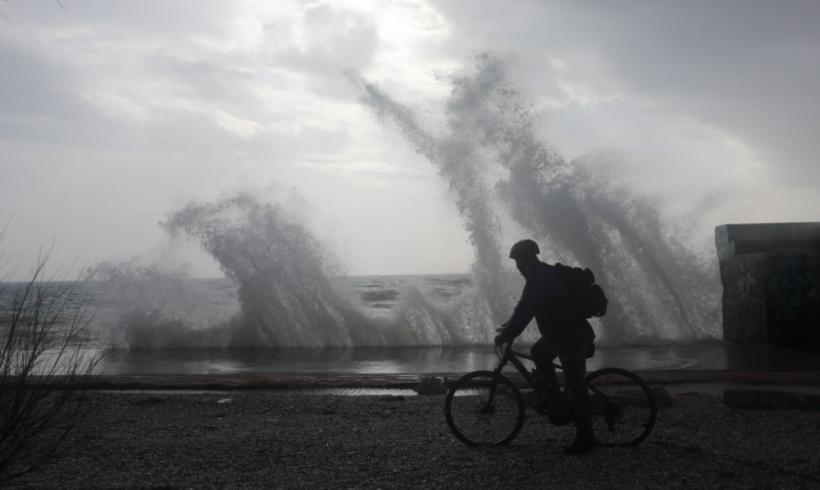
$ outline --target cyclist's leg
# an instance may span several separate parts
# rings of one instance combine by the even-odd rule
[[[555,368],[552,362],[557,354],[554,348],[551,344],[545,337],[542,337],[531,346],[531,354],[538,373],[541,378],[546,384],[545,388],[551,397],[556,394],[555,391],[559,389]]]
[[[540,404],[535,407],[538,412],[548,412],[551,423],[559,425],[563,425],[569,423],[571,419],[557,379],[556,371],[553,361],[557,354],[553,343],[543,337],[532,346],[531,351],[533,359],[539,374],[545,384],[544,389],[544,398]]]
[[[562,363],[567,389],[571,398],[572,407],[577,431],[575,445],[584,445],[588,446],[593,445],[595,441],[592,424],[590,403],[585,380],[585,366],[586,360],[582,357],[562,358]]]
[[[581,454],[596,444],[593,429],[589,396],[585,379],[586,359],[594,354],[594,336],[590,329],[585,330],[580,328],[575,331],[576,335],[570,337],[560,351],[565,380],[572,404],[576,427],[576,439],[566,452],[570,454]]]

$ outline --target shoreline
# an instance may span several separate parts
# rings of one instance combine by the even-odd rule
[[[199,374],[185,375],[167,374],[123,375],[91,374],[71,386],[78,389],[101,390],[186,390],[297,390],[309,388],[368,388],[413,389],[425,378],[437,378],[446,384],[460,378],[465,372],[405,374],[358,374],[327,372],[322,373],[305,373],[253,374]],[[704,384],[725,384],[811,386],[820,386],[820,371],[812,370],[713,370],[671,369],[667,370],[634,370],[638,375],[651,385]],[[523,380],[518,372],[506,371],[503,373],[517,384],[524,385]],[[34,376],[32,384],[36,385],[38,380]]]

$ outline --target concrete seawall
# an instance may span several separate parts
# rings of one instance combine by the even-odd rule
[[[735,342],[764,342],[808,348],[820,348],[820,222],[800,223],[730,224],[716,227],[715,236],[723,288],[723,325],[724,339]]]

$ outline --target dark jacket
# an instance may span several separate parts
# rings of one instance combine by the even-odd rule
[[[550,265],[539,261],[524,273],[526,281],[522,294],[510,318],[503,326],[501,337],[509,342],[519,335],[535,316],[541,335],[560,351],[589,348],[595,338],[590,323],[573,311],[569,302],[568,292],[557,270]]]

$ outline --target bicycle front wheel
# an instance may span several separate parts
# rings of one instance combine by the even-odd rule
[[[657,418],[657,404],[649,387],[640,377],[629,371],[617,368],[605,368],[589,374],[586,378],[589,393],[594,432],[599,443],[605,446],[636,446],[646,439],[654,426]]]
[[[509,443],[519,433],[524,421],[524,404],[520,392],[510,380],[503,376],[490,371],[477,371],[464,376],[454,383],[448,392],[445,401],[445,416],[449,428],[458,439],[469,445],[501,445]]]

